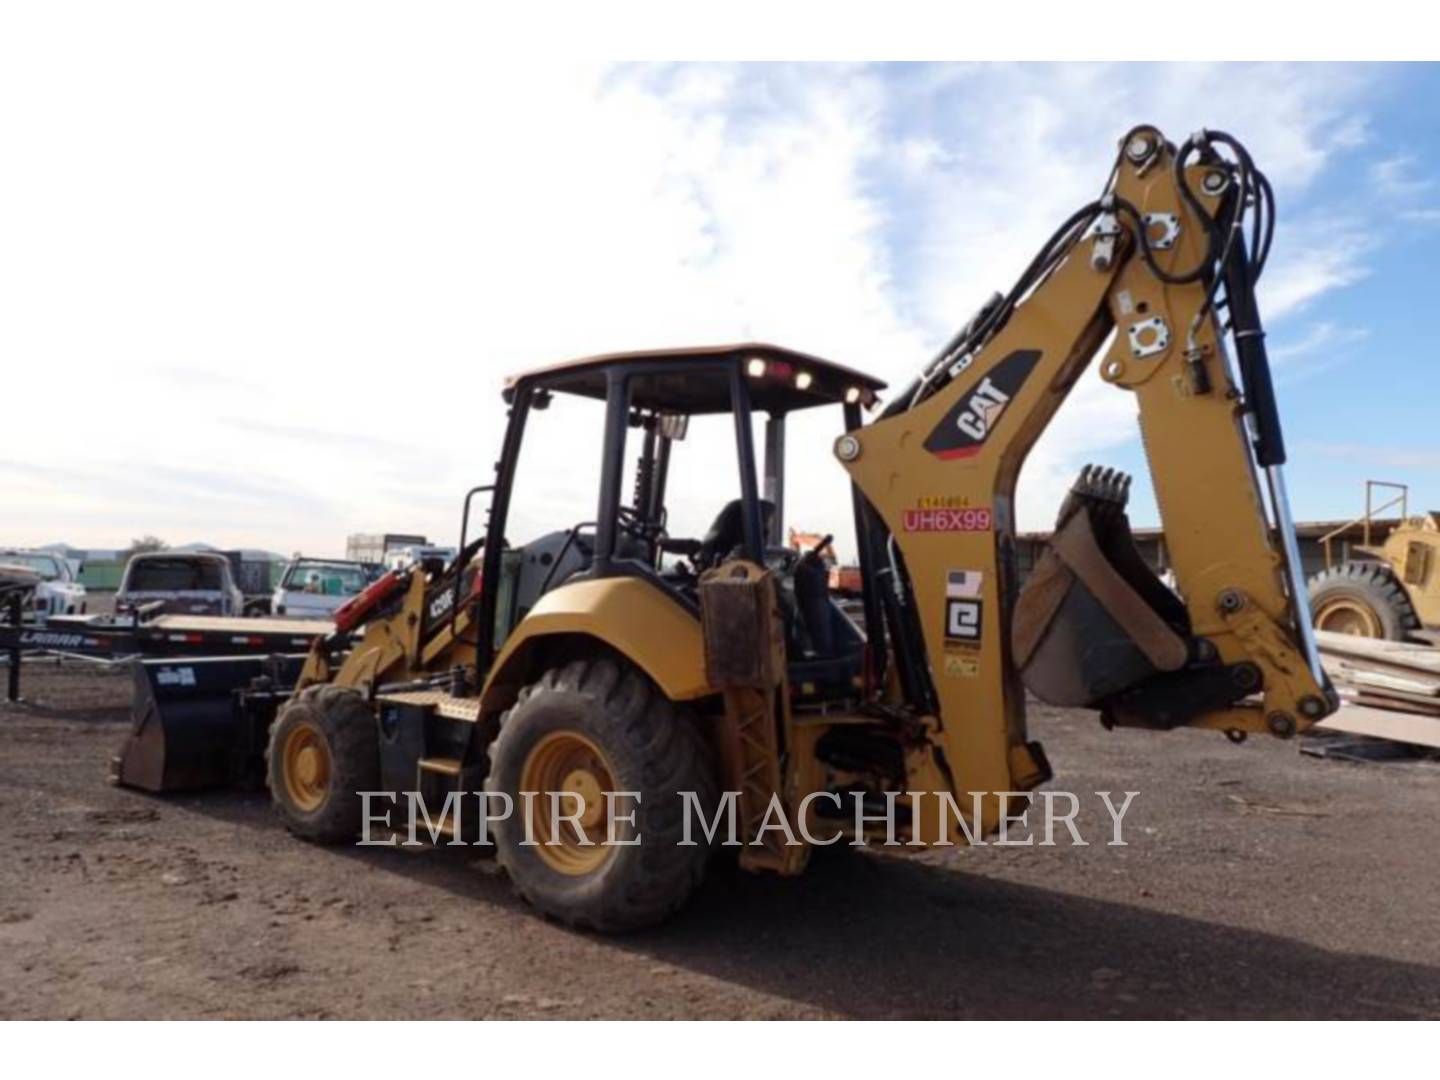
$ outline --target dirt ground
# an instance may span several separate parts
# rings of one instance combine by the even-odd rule
[[[1106,847],[1108,816],[1090,795],[1078,820],[1092,847],[963,848],[907,859],[872,850],[822,849],[800,880],[756,879],[720,865],[687,911],[660,929],[612,939],[571,932],[538,918],[516,900],[493,862],[473,849],[322,849],[295,841],[273,822],[263,793],[158,798],[108,786],[105,766],[126,731],[129,679],[37,666],[25,669],[26,706],[0,706],[0,1017],[1440,1017],[1440,766],[1433,762],[1349,764],[1301,756],[1295,744],[1253,739],[1239,748],[1205,733],[1105,733],[1088,713],[1032,709],[1032,725],[1058,772],[1052,786],[1080,792],[1138,790],[1125,824],[1128,848]]]

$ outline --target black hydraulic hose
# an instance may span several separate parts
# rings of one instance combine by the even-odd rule
[[[1076,238],[1066,234],[1074,230],[1079,236],[1104,209],[1124,161],[1125,150],[1135,136],[1143,131],[1158,134],[1150,124],[1134,126],[1121,140],[1112,169],[1102,190],[1102,197],[1077,211],[1055,231],[1009,293],[998,306],[986,305],[952,337],[931,361],[880,414],[881,420],[910,409],[915,397],[941,369],[1003,326],[1014,307],[1036,282],[1043,279],[1069,250]],[[1138,232],[1143,244],[1149,239],[1137,212]],[[1148,258],[1152,271],[1164,277],[1152,258]],[[1175,147],[1166,140],[1162,147],[1174,155]]]
[[[1274,192],[1268,179],[1264,174],[1257,171],[1255,175],[1259,188],[1259,201],[1256,205],[1265,207],[1265,228],[1261,235],[1260,245],[1254,248],[1254,266],[1252,274],[1252,282],[1258,282],[1268,258],[1274,236],[1276,216]]]
[[[975,324],[964,327],[903,391],[894,398],[880,414],[880,419],[886,419],[908,410],[912,406],[915,395],[927,384],[932,385],[931,394],[945,384],[936,375],[971,347],[1002,328],[1016,304],[1067,252],[1078,235],[1103,211],[1102,201],[1097,200],[1076,211],[1051,236],[1001,303],[987,313],[983,309]]]
[[[1137,240],[1137,246],[1148,269],[1162,282],[1173,285],[1188,284],[1200,279],[1213,266],[1214,256],[1213,239],[1206,255],[1195,268],[1182,274],[1171,274],[1160,267],[1156,261],[1143,216],[1135,206],[1124,198],[1117,196],[1113,198],[1115,211],[1132,219]]]
[[[1206,131],[1185,141],[1175,157],[1175,179],[1184,199],[1211,231],[1211,257],[1215,271],[1199,314],[1203,316],[1213,306],[1218,288],[1223,283],[1246,405],[1251,417],[1251,430],[1257,463],[1262,467],[1282,465],[1286,459],[1282,427],[1254,288],[1267,260],[1273,240],[1276,216],[1273,190],[1267,177],[1257,169],[1244,145],[1225,132]],[[1223,224],[1210,217],[1189,186],[1183,170],[1186,159],[1198,149],[1208,150],[1212,146],[1226,147],[1234,157],[1233,163],[1216,156],[1215,167],[1231,171],[1232,186],[1222,210]],[[1244,219],[1249,202],[1254,203],[1255,217],[1248,251],[1244,231]],[[1213,243],[1220,235],[1225,239],[1217,257]]]
[[[916,378],[880,414],[885,419],[907,410],[916,394],[934,380],[932,393],[945,383],[934,378],[937,372],[974,346],[1002,328],[1020,299],[1062,259],[1077,238],[1100,213],[1114,210],[1132,218],[1139,249],[1148,269],[1160,280],[1173,286],[1202,280],[1226,254],[1216,241],[1223,235],[1228,243],[1243,220],[1245,201],[1243,196],[1233,203],[1233,210],[1223,227],[1218,225],[1189,187],[1184,172],[1184,160],[1203,145],[1193,135],[1177,150],[1166,144],[1173,155],[1175,181],[1186,201],[1207,228],[1209,243],[1204,257],[1193,268],[1182,273],[1167,273],[1156,261],[1143,216],[1133,204],[1110,193],[1126,146],[1136,133],[1150,129],[1147,124],[1134,128],[1120,144],[1122,149],[1106,185],[1106,194],[1076,211],[1052,235],[1001,304],[972,326],[964,327]],[[1238,141],[1222,132],[1204,133],[1203,138],[1229,147],[1238,159],[1242,191],[1250,182],[1253,173],[1268,191],[1268,182],[1254,170],[1247,151]],[[1211,281],[1204,310],[1211,305],[1219,279]],[[1268,255],[1268,237],[1273,231],[1273,217],[1269,220],[1264,250]]]
[[[1215,306],[1218,289],[1223,282],[1234,328],[1240,330],[1235,308],[1244,306],[1251,326],[1242,350],[1237,337],[1237,352],[1250,354],[1249,362],[1242,359],[1242,375],[1254,396],[1258,428],[1257,445],[1263,442],[1283,462],[1284,454],[1265,352],[1252,290],[1264,268],[1274,236],[1275,216],[1273,188],[1240,142],[1224,132],[1203,131],[1187,139],[1178,149],[1167,143],[1173,162],[1174,181],[1187,205],[1207,230],[1206,252],[1194,267],[1182,272],[1168,272],[1157,263],[1143,216],[1133,204],[1112,194],[1120,157],[1108,183],[1106,196],[1077,210],[1055,231],[1001,302],[986,307],[951,339],[939,353],[882,411],[880,419],[895,417],[948,383],[943,370],[969,351],[981,346],[1005,325],[1018,303],[1064,259],[1078,238],[1101,213],[1112,212],[1129,218],[1141,256],[1152,275],[1168,285],[1184,285],[1208,278],[1201,318]],[[1210,214],[1190,186],[1185,171],[1186,161],[1199,151],[1206,163],[1229,172],[1232,186],[1218,219]],[[1253,201],[1255,214],[1248,256],[1244,231],[1246,208]],[[1242,306],[1228,302],[1231,288],[1243,288],[1247,299]],[[1151,129],[1142,124],[1121,141],[1121,155],[1135,133]],[[1233,162],[1213,152],[1212,146],[1224,146],[1234,157]],[[1231,275],[1238,258],[1243,282]]]

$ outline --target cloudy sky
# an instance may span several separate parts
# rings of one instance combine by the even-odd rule
[[[498,396],[504,374],[577,354],[738,339],[775,340],[903,383],[990,291],[1006,288],[1057,223],[1103,184],[1117,137],[1135,122],[1154,121],[1177,138],[1204,124],[1239,134],[1277,186],[1281,227],[1262,295],[1292,448],[1291,482],[1299,518],[1354,514],[1365,476],[1411,482],[1418,503],[1440,504],[1440,454],[1429,326],[1440,215],[1439,148],[1428,112],[1440,79],[1432,67],[1023,66],[505,66],[474,59],[474,28],[407,22],[148,22],[141,18],[20,23],[11,14],[0,48],[0,347],[5,415],[0,424],[1,542],[121,546],[137,535],[334,555],[350,531],[421,531],[451,541],[464,489],[489,480],[505,415]],[[1078,465],[1093,459],[1144,471],[1127,395],[1087,378],[1033,455],[1020,484],[1021,527],[1044,528]],[[590,517],[598,412],[555,413],[526,466],[528,505],[519,532]],[[828,417],[792,432],[790,523],[819,530],[843,527],[846,501]],[[686,520],[708,519],[730,474],[711,482],[702,438],[675,500]],[[1152,524],[1154,505],[1142,483],[1135,517]]]

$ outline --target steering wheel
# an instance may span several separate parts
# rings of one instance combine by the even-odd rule
[[[617,527],[643,543],[650,545],[665,537],[666,533],[662,524],[646,522],[634,508],[621,505],[617,507]]]

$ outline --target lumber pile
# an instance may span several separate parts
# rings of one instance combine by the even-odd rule
[[[1440,648],[1419,644],[1383,641],[1321,631],[1316,631],[1322,662],[1344,703],[1340,711],[1316,726],[1320,729],[1381,738],[1440,749]]]

